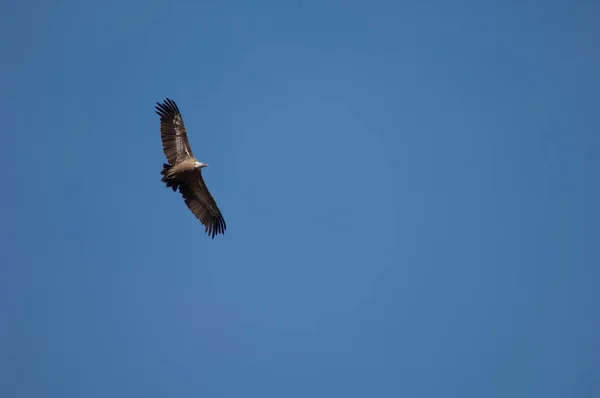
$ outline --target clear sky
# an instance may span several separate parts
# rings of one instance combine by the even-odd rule
[[[2,169],[0,247],[0,396],[9,398],[202,397],[334,397],[587,398],[600,396],[600,270],[600,223],[598,173],[600,169],[599,1],[335,1],[331,0],[181,1],[39,1],[4,2],[0,16],[1,54]],[[172,97],[182,111],[196,156],[210,165],[204,176],[227,221],[227,234],[210,239],[179,196],[160,183],[163,155],[154,103]]]

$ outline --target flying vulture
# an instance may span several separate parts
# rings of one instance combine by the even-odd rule
[[[174,191],[179,190],[186,204],[191,211],[201,222],[205,227],[205,232],[214,239],[216,234],[224,234],[226,227],[224,219],[215,201],[211,195],[203,179],[201,169],[209,165],[197,160],[194,156],[188,140],[187,133],[182,116],[176,103],[168,98],[162,104],[157,102],[156,113],[160,116],[161,128],[161,137],[164,152],[167,158],[168,164],[163,164],[162,177],[161,181]]]

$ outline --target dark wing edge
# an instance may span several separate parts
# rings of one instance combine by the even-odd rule
[[[224,234],[226,227],[225,221],[214,199],[207,188],[200,171],[198,171],[198,178],[192,181],[188,181],[179,185],[179,190],[182,195],[187,206],[191,211],[201,222],[205,227],[205,232],[214,239],[215,235]]]
[[[194,157],[191,147],[188,140],[186,128],[180,111],[176,103],[171,98],[166,98],[163,103],[156,103],[156,113],[160,116],[161,128],[161,138],[163,146],[163,150],[169,163],[173,165],[178,163],[185,158]]]

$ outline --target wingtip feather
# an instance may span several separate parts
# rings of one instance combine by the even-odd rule
[[[167,97],[162,103],[156,101],[155,112],[162,118],[160,119],[167,117],[171,118],[181,113],[175,101]]]

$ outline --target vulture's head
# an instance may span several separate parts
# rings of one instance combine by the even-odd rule
[[[194,167],[199,170],[203,168],[208,166],[209,165],[201,162],[196,162]]]

